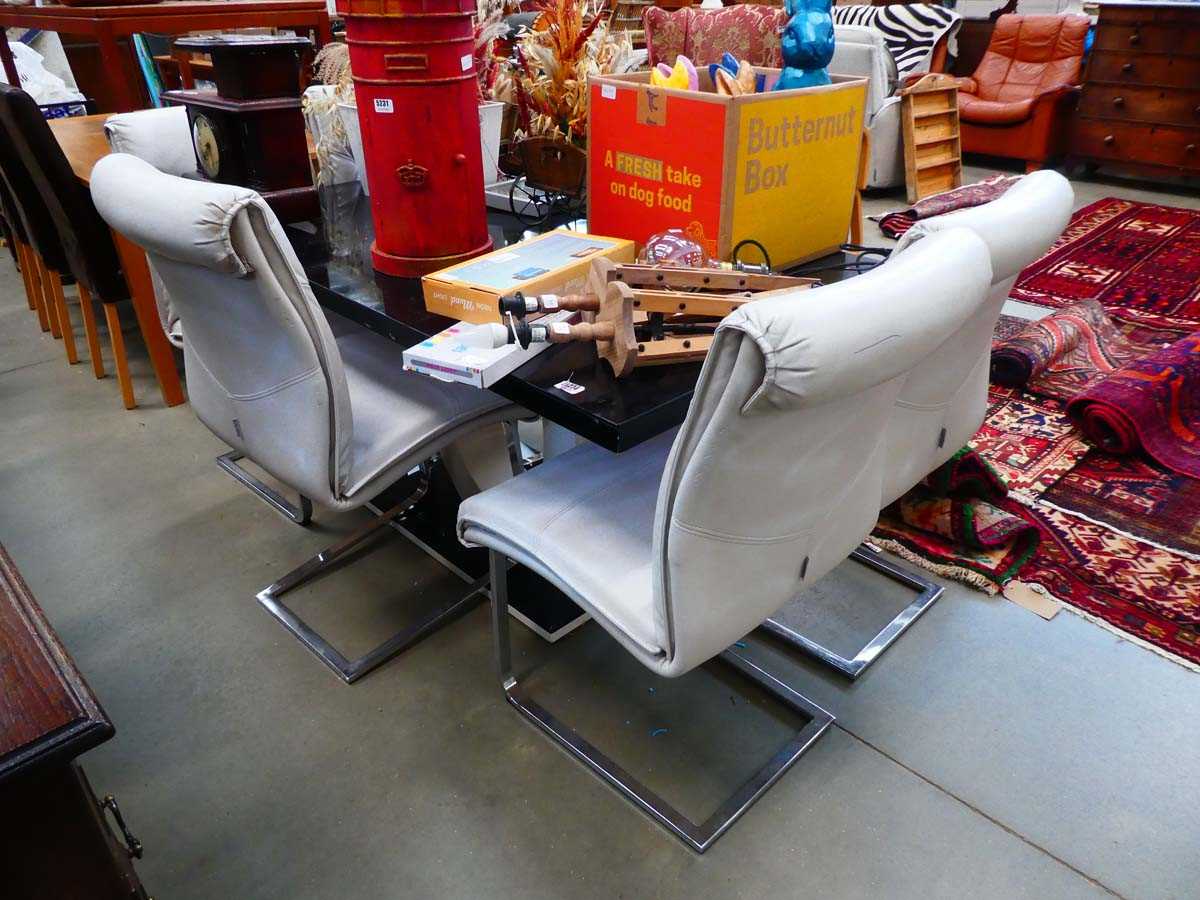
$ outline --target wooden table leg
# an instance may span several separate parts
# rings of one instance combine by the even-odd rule
[[[105,72],[107,73],[119,107],[115,112],[129,112],[143,108],[145,102],[140,90],[141,78],[140,70],[137,74],[129,72],[126,63],[126,58],[111,31],[107,30],[97,34],[97,42]]]
[[[180,405],[185,400],[172,349],[163,331],[157,310],[152,280],[144,251],[121,234],[114,231],[113,238],[123,269],[142,336],[148,350],[164,402],[168,406]]]
[[[316,45],[318,49],[323,46],[333,42],[332,28],[329,16],[326,12],[321,12],[318,18],[317,25],[317,38]]]
[[[185,51],[173,50],[172,56],[175,60],[178,70],[182,89],[190,90],[195,89],[195,81],[191,63],[191,56],[190,51]]]

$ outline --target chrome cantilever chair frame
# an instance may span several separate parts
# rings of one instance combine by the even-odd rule
[[[293,504],[281,494],[255,477],[237,463],[244,458],[244,454],[237,450],[233,450],[216,458],[218,466],[258,496],[274,509],[294,523],[301,525],[309,525],[312,515],[312,504],[310,498],[298,493],[298,505]]]
[[[509,630],[507,578],[509,559],[493,549],[490,553],[490,574],[492,601],[492,625],[499,676],[507,701],[524,717],[615,789],[698,853],[703,853],[751,807],[812,745],[835,720],[832,715],[768,673],[753,662],[731,650],[724,651],[718,657],[807,721],[791,740],[774,754],[765,766],[748,779],[702,823],[693,822],[583,737],[531,698],[513,673]]]
[[[398,524],[426,495],[429,485],[428,464],[422,464],[418,484],[411,494],[398,504],[382,511],[369,504],[375,518],[332,546],[323,550],[257,594],[257,601],[293,635],[349,685],[410,647],[457,615],[482,601],[478,588],[486,583],[484,579],[473,580],[409,533]],[[441,603],[416,622],[356,659],[349,659],[313,629],[282,601],[283,595],[332,571],[383,529],[389,527],[399,531],[469,584],[473,588],[459,598]]]
[[[774,616],[763,623],[763,629],[782,641],[803,651],[851,679],[856,679],[943,594],[943,587],[913,571],[897,564],[883,555],[882,551],[867,542],[851,553],[850,558],[891,579],[917,591],[917,597],[890,621],[850,659],[798,632]]]

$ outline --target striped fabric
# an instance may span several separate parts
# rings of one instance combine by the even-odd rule
[[[860,25],[874,28],[880,32],[896,63],[898,73],[901,78],[910,73],[928,71],[934,47],[943,35],[956,33],[962,18],[959,14],[942,6],[926,4],[895,4],[886,6],[853,5],[833,6],[832,13],[835,25]]]

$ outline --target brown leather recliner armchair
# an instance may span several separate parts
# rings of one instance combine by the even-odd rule
[[[1062,150],[1067,130],[1065,117],[1076,100],[1085,38],[1091,20],[1079,15],[1004,15],[998,19],[987,51],[972,77],[960,79],[958,98],[962,150],[1026,160],[1026,171],[1033,171]]]

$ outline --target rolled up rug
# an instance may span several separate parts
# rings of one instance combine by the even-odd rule
[[[1057,311],[1039,320],[1032,321],[1020,331],[997,344],[992,350],[990,378],[992,382],[1007,387],[1022,387],[1032,393],[1067,400],[1126,363],[1138,358],[1138,350],[1117,328],[1097,301],[1085,301]]]
[[[1088,439],[1102,449],[1115,454],[1144,452],[1163,467],[1192,478],[1200,478],[1200,332],[1196,332],[1151,354],[1126,364],[1071,399],[1067,406],[1068,415]]]
[[[981,182],[952,189],[923,199],[906,209],[886,214],[879,218],[880,229],[886,237],[898,239],[917,221],[961,209],[982,205],[1000,196],[1022,177],[998,175]]]
[[[1036,548],[1041,535],[1036,526],[1020,514],[1020,505],[1006,498],[1007,488],[998,474],[975,452],[965,448],[881,513],[871,540],[927,570],[966,583],[995,595],[1014,577]]]

